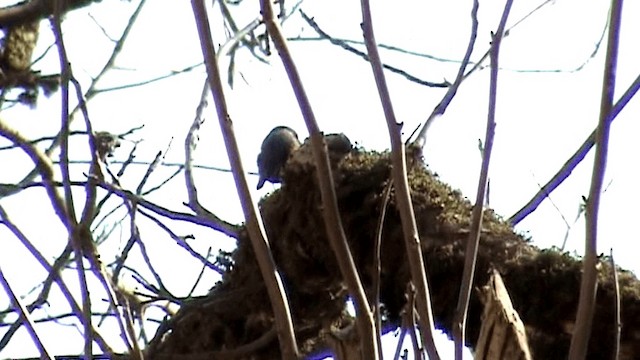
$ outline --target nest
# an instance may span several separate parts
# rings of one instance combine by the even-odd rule
[[[288,296],[299,347],[305,357],[326,349],[332,333],[353,323],[353,318],[344,310],[348,294],[326,235],[318,183],[308,140],[290,159],[283,169],[283,186],[260,201],[260,207],[269,241]],[[243,230],[238,239],[238,248],[232,253],[233,264],[207,296],[187,302],[175,317],[165,322],[147,350],[150,358],[188,354],[208,358],[279,359],[280,353],[271,306],[247,233]],[[502,275],[515,307],[524,322],[534,358],[547,359],[566,358],[578,301],[581,266],[579,259],[556,250],[539,250],[488,208],[485,212],[474,285],[478,288],[486,283],[493,268]],[[464,244],[468,236],[472,204],[457,191],[445,184],[420,161],[415,161],[408,175],[432,299],[432,305],[437,327],[450,335],[456,306],[464,261]],[[374,245],[391,169],[389,154],[353,149],[344,135],[328,135],[326,139],[330,155],[334,182],[345,232],[365,289],[371,290],[374,261]],[[410,278],[401,224],[392,193],[388,205],[382,233],[380,298],[385,325],[397,325],[406,300],[405,292]],[[610,265],[601,262],[597,306],[589,349],[589,359],[612,358],[614,342],[614,295]],[[619,269],[623,323],[620,359],[640,359],[640,284],[631,273]],[[479,333],[482,309],[478,292],[474,291],[471,299],[467,324],[467,344],[473,348]]]

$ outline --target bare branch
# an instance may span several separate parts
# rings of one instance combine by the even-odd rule
[[[17,4],[3,8],[0,8],[0,23],[4,26],[10,26],[23,23],[29,21],[46,18],[53,15],[56,7],[55,1],[43,0],[31,0],[29,1],[23,1]],[[69,0],[64,2],[64,7],[60,9],[61,13],[80,8],[99,1],[93,0]]]
[[[97,94],[95,89],[100,80],[108,71],[112,69],[116,59],[120,53],[130,32],[147,0],[141,0],[133,14],[132,14],[122,35],[116,44],[112,52],[110,57],[97,76],[94,78],[84,96],[86,104]],[[38,169],[34,169],[21,180],[16,187],[9,189],[8,196],[21,190],[24,185],[30,183],[38,173]],[[36,0],[32,0],[26,4],[32,4],[35,8],[37,15],[41,9],[46,3],[46,11],[50,10],[46,15],[53,14],[53,8],[48,8],[56,2]],[[50,156],[58,147],[62,141],[63,129],[61,129],[53,142],[45,152],[46,156]],[[69,115],[69,122],[73,121],[76,113],[81,109],[78,105]],[[71,3],[84,4],[84,1],[68,1],[65,3]],[[28,8],[31,10],[24,10],[28,13],[33,12],[34,9]],[[0,23],[4,23],[0,19]]]
[[[232,122],[228,112],[213,44],[208,17],[204,4],[204,0],[191,0],[208,76],[208,80],[215,102],[219,122],[233,174],[248,230],[262,276],[265,281],[275,318],[276,329],[282,352],[283,359],[290,360],[298,357],[298,350],[286,293],[269,247],[261,217],[252,200],[239,154],[238,146],[233,131]]]
[[[61,26],[62,6],[63,2],[60,0],[55,0],[54,15],[50,20],[51,26],[53,30],[58,51],[61,74],[61,122],[60,139],[61,143],[60,148],[60,167],[62,175],[65,202],[70,223],[66,228],[71,229],[77,224],[75,211],[75,207],[71,190],[68,157],[69,148],[68,144],[69,134],[69,121],[70,117],[69,110],[69,82],[72,76],[70,64],[65,49]]]
[[[623,0],[612,0],[611,4],[608,39],[601,98],[600,119],[596,134],[596,150],[590,192],[586,209],[586,227],[585,254],[583,260],[583,270],[580,291],[580,298],[576,317],[575,330],[572,337],[569,353],[569,359],[574,360],[582,359],[586,357],[595,307],[598,271],[596,267],[598,262],[597,245],[598,215],[608,151],[609,134],[611,122],[607,120],[612,109],[616,78],[616,72]]]
[[[15,130],[11,128],[0,118],[0,136],[5,137],[23,150],[31,159],[34,163],[36,173],[39,173],[43,181],[43,183],[55,212],[62,223],[67,227],[70,223],[65,203],[54,185],[53,173],[54,174],[53,166],[49,157],[41,152],[38,148],[34,146],[25,138]]]
[[[123,198],[127,198],[133,201],[134,200],[140,205],[162,216],[176,220],[185,221],[208,227],[221,232],[228,236],[237,238],[240,227],[238,226],[224,221],[211,214],[205,217],[172,211],[161,206],[153,203],[135,195],[131,192],[120,188],[114,185],[101,182],[99,186],[114,193]]]
[[[569,176],[579,163],[584,159],[595,143],[597,127],[592,132],[583,143],[548,182],[532,197],[532,199],[513,215],[509,219],[510,225],[515,226],[531,213],[536,210],[541,203],[545,199]],[[614,121],[617,116],[640,89],[640,76],[639,74],[630,86],[615,104],[607,116],[607,122],[610,123]]]
[[[314,20],[301,10],[299,10],[304,20],[319,34],[321,38],[329,41],[333,44],[338,46],[362,58],[366,61],[370,61],[370,58],[368,54],[357,49],[349,45],[347,41],[342,40],[335,38],[324,32]],[[451,84],[445,81],[438,83],[420,79],[399,68],[386,64],[382,64],[383,68],[402,76],[408,80],[428,87],[440,88],[449,87]]]
[[[610,258],[610,262],[612,274],[612,281],[614,288],[613,295],[614,293],[614,300],[615,328],[614,332],[615,334],[614,339],[613,350],[613,359],[618,360],[620,351],[621,332],[622,326],[621,313],[620,286],[618,276],[618,270],[615,263],[613,255],[613,250],[611,247],[609,256]]]
[[[40,339],[34,327],[34,323],[26,307],[22,303],[19,297],[15,293],[9,284],[5,277],[1,267],[0,268],[0,282],[4,288],[5,291],[9,297],[12,304],[15,310],[19,315],[26,327],[30,335],[32,340],[38,349],[42,359],[51,359],[52,357]]]
[[[479,5],[479,0],[474,0],[471,12],[471,26],[470,37],[466,51],[453,84],[449,86],[447,91],[443,98],[433,110],[425,122],[414,143],[416,145],[423,148],[426,143],[426,134],[431,124],[437,116],[443,115],[455,95],[464,78],[464,74],[466,69],[469,64],[476,40],[478,27],[478,21],[477,16]]]
[[[0,205],[0,216],[4,225],[14,234],[36,259],[41,266],[47,271],[49,275],[45,281],[45,287],[48,288],[51,286],[51,282],[56,282],[77,319],[83,318],[82,310],[78,305],[70,291],[64,282],[60,277],[60,267],[51,266],[45,258],[20,230],[10,219],[4,209]],[[11,329],[7,331],[0,341],[0,350],[6,346],[13,335],[22,323],[20,319],[13,324]],[[114,353],[101,336],[92,328],[93,337],[103,351],[107,353]],[[28,306],[28,310],[31,311],[37,307],[41,306],[45,301],[48,295],[44,295],[44,288],[42,293],[34,303]],[[71,251],[69,246],[61,257],[67,259]]]
[[[457,306],[455,315],[454,324],[455,356],[456,360],[462,360],[465,336],[467,316],[477,258],[484,211],[485,197],[487,193],[489,162],[490,163],[496,124],[495,122],[499,65],[499,54],[501,42],[504,35],[506,24],[511,8],[513,0],[507,0],[503,12],[499,25],[492,39],[491,54],[491,71],[488,114],[484,144],[482,162],[475,202],[472,213],[472,221],[465,251],[465,261]]]
[[[421,250],[414,210],[412,204],[407,175],[406,155],[400,132],[402,124],[397,122],[391,101],[375,39],[369,1],[361,0],[363,34],[373,73],[384,112],[391,142],[392,175],[395,188],[395,198],[401,219],[408,261],[412,280],[416,289],[417,305],[419,310],[422,341],[430,358],[436,360],[440,359],[434,340],[434,325],[429,286],[425,270],[425,266]]]
[[[261,8],[265,24],[281,59],[295,95],[310,135],[314,162],[316,166],[316,173],[320,187],[322,204],[324,211],[324,223],[331,248],[336,257],[340,272],[354,301],[356,313],[356,319],[362,352],[362,356],[366,359],[378,359],[378,343],[376,339],[376,329],[372,312],[350,250],[338,208],[335,187],[324,135],[321,133],[296,66],[290,53],[284,36],[277,21],[275,21],[273,8],[271,2],[267,0],[262,0]]]

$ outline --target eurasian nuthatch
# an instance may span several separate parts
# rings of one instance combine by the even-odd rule
[[[264,185],[265,181],[276,183],[281,183],[281,177],[280,173],[285,164],[292,153],[299,148],[301,144],[295,131],[290,128],[283,126],[278,126],[271,130],[264,140],[261,146],[261,153],[258,155],[257,162],[259,173],[259,181],[257,187],[258,190]]]

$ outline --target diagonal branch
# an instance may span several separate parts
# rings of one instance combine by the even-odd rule
[[[584,159],[595,143],[597,129],[596,127],[583,143],[550,180],[534,195],[532,199],[513,215],[508,220],[511,225],[515,226],[531,213],[536,210],[543,200],[547,198],[571,173],[580,162]],[[640,73],[634,81],[615,104],[608,115],[606,121],[610,123],[614,121],[619,114],[633,97],[640,89]]]
[[[217,115],[228,155],[250,238],[260,270],[268,292],[274,314],[277,333],[281,348],[283,359],[290,360],[298,357],[298,350],[288,300],[267,239],[262,219],[251,197],[239,153],[238,145],[233,130],[233,125],[227,107],[215,53],[208,17],[203,0],[191,0],[196,24],[207,71],[209,85],[215,101]]]
[[[53,358],[43,344],[34,327],[34,323],[29,312],[20,299],[15,293],[6,279],[0,266],[0,282],[11,301],[15,310],[19,315],[26,327],[33,341],[40,353],[41,359],[51,359]]]
[[[466,51],[453,84],[451,84],[443,98],[433,110],[420,131],[414,143],[423,149],[426,142],[426,134],[430,126],[436,117],[443,114],[451,102],[461,84],[464,79],[464,74],[466,69],[469,64],[476,40],[478,27],[478,20],[477,16],[479,5],[479,0],[474,0],[471,12],[471,21],[472,23],[470,37]]]

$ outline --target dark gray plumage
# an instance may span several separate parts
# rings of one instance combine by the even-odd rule
[[[281,183],[281,177],[280,172],[290,156],[295,150],[299,148],[301,144],[295,131],[290,128],[283,126],[278,126],[271,130],[264,140],[261,146],[261,153],[258,155],[257,162],[259,173],[259,181],[257,187],[258,190],[264,185],[265,181],[276,183]]]

